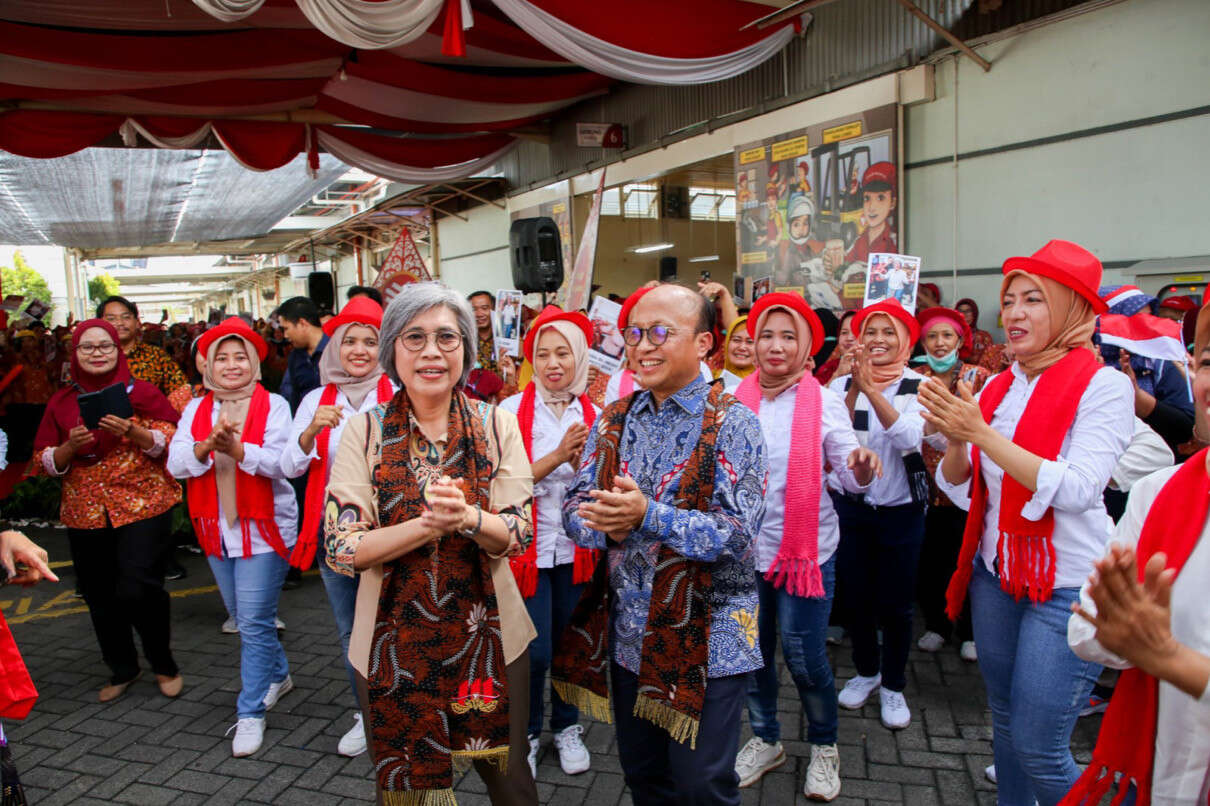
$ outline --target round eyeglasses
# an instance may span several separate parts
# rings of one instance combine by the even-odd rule
[[[649,343],[654,346],[663,345],[669,337],[678,331],[674,328],[663,325],[654,325],[647,328],[642,328],[635,326],[628,326],[622,330],[622,336],[626,345],[633,347],[638,346],[642,340],[645,333]]]
[[[424,349],[431,336],[439,350],[448,353],[459,349],[462,343],[462,335],[454,330],[442,330],[432,333],[427,333],[417,330],[402,333],[398,338],[403,347],[411,352],[418,352]]]

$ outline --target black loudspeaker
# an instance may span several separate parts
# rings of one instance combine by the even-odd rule
[[[335,289],[334,280],[331,272],[323,271],[313,271],[307,276],[308,290],[307,296],[320,308],[335,312]]]
[[[558,227],[549,216],[513,220],[510,229],[510,255],[513,283],[514,287],[526,293],[554,293],[562,285],[564,276],[563,255]]]
[[[674,256],[662,256],[659,261],[659,280],[662,282],[668,282],[675,281],[677,274],[677,258]]]

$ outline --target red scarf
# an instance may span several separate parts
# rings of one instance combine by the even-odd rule
[[[1052,539],[1055,525],[1053,509],[1049,509],[1039,521],[1026,520],[1020,513],[1034,494],[1005,472],[1001,486],[997,550],[1001,588],[1018,599],[1028,596],[1035,603],[1048,601],[1053,591],[1056,559]],[[1041,373],[1014,432],[1013,443],[1047,460],[1056,459],[1073,422],[1082,396],[1093,376],[1101,368],[1090,350],[1076,348]],[[972,575],[974,559],[982,538],[987,499],[987,487],[981,473],[981,452],[973,446],[971,465],[971,504],[968,514],[957,569],[947,588],[947,615],[955,622],[962,609]],[[982,391],[979,404],[985,421],[989,423],[1013,381],[1012,371],[1004,371],[990,380]]]
[[[1122,776],[1119,793],[1111,803],[1115,806],[1122,803],[1129,789],[1128,782],[1133,780],[1137,789],[1137,806],[1150,806],[1157,724],[1159,687],[1157,679],[1134,667],[1122,672],[1101,728],[1091,762],[1059,806],[1076,806],[1083,803],[1099,803],[1112,785],[1117,774]],[[1138,570],[1141,582],[1147,561],[1159,550],[1167,555],[1167,567],[1179,572],[1199,541],[1210,507],[1210,480],[1206,465],[1208,449],[1204,449],[1184,463],[1162,488],[1149,509],[1136,548]]]
[[[276,523],[272,479],[249,474],[237,467],[237,513],[242,532],[244,558],[251,557],[251,526],[255,523],[265,541],[284,559],[289,559],[289,554]],[[187,480],[187,493],[189,513],[202,548],[208,556],[223,557],[223,537],[215,472],[212,466],[204,475]],[[258,383],[253,393],[241,435],[242,444],[263,445],[270,406],[270,394]],[[213,430],[212,416],[214,397],[211,391],[201,401],[194,415],[190,433],[195,441],[204,441]]]
[[[304,499],[304,518],[298,539],[290,558],[290,565],[302,569],[309,568],[317,550],[319,531],[321,527],[325,505],[325,496],[330,464],[330,443],[331,429],[325,426],[315,438],[315,448],[319,458],[311,461]],[[395,394],[389,378],[385,374],[380,376],[377,388],[377,402],[381,404],[389,402]],[[335,383],[329,383],[321,394],[318,406],[335,406],[339,389]]]
[[[523,598],[529,598],[536,594],[538,576],[537,553],[538,504],[535,496],[532,509],[534,528],[534,537],[524,554],[510,559],[510,565]],[[536,386],[531,382],[523,392],[518,417],[525,448],[530,461],[534,462],[533,441],[533,430],[536,395]],[[581,548],[577,546],[574,551],[573,570],[573,584],[585,583],[591,578],[598,556],[597,550]],[[590,399],[583,393],[579,398],[585,425],[591,428],[597,417]]]

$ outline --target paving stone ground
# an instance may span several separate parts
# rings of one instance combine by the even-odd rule
[[[144,806],[205,803],[364,804],[374,800],[367,756],[347,760],[335,752],[338,737],[351,725],[352,704],[331,614],[317,573],[309,573],[298,590],[283,592],[279,613],[288,625],[283,638],[296,688],[269,713],[264,748],[251,758],[233,759],[225,732],[235,721],[234,702],[239,686],[238,638],[218,632],[226,614],[204,559],[179,552],[189,576],[168,584],[173,597],[173,648],[187,684],[176,701],[160,697],[149,672],[121,699],[102,706],[95,697],[107,677],[82,599],[73,598],[74,578],[70,566],[61,567],[62,585],[44,585],[31,591],[0,589],[0,602],[42,696],[28,719],[5,724],[31,804],[129,803]],[[982,773],[991,760],[990,719],[978,670],[947,648],[933,656],[912,650],[906,694],[914,716],[909,728],[894,733],[881,727],[875,698],[860,712],[841,711],[839,737],[843,789],[836,805],[895,804],[962,806],[995,803],[995,790]],[[577,776],[563,775],[547,734],[543,738],[537,781],[541,804],[629,805],[611,725],[586,722],[585,742],[594,756],[591,771]],[[744,806],[807,803],[801,793],[810,750],[797,693],[783,665],[779,710],[789,762],[742,793]],[[459,806],[487,806],[485,786],[472,771],[456,784]],[[1073,741],[1078,761],[1086,764],[1101,718],[1081,719]],[[68,559],[65,531],[28,529],[56,561]],[[831,648],[839,686],[854,674],[847,645]],[[751,736],[745,723],[742,742]]]

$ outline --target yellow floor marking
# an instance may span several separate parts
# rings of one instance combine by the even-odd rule
[[[74,590],[69,589],[63,591],[48,601],[44,603],[37,608],[38,612],[49,610],[54,607],[75,602]]]
[[[17,616],[28,612],[33,600],[32,597],[24,597],[19,601],[16,611]]]

